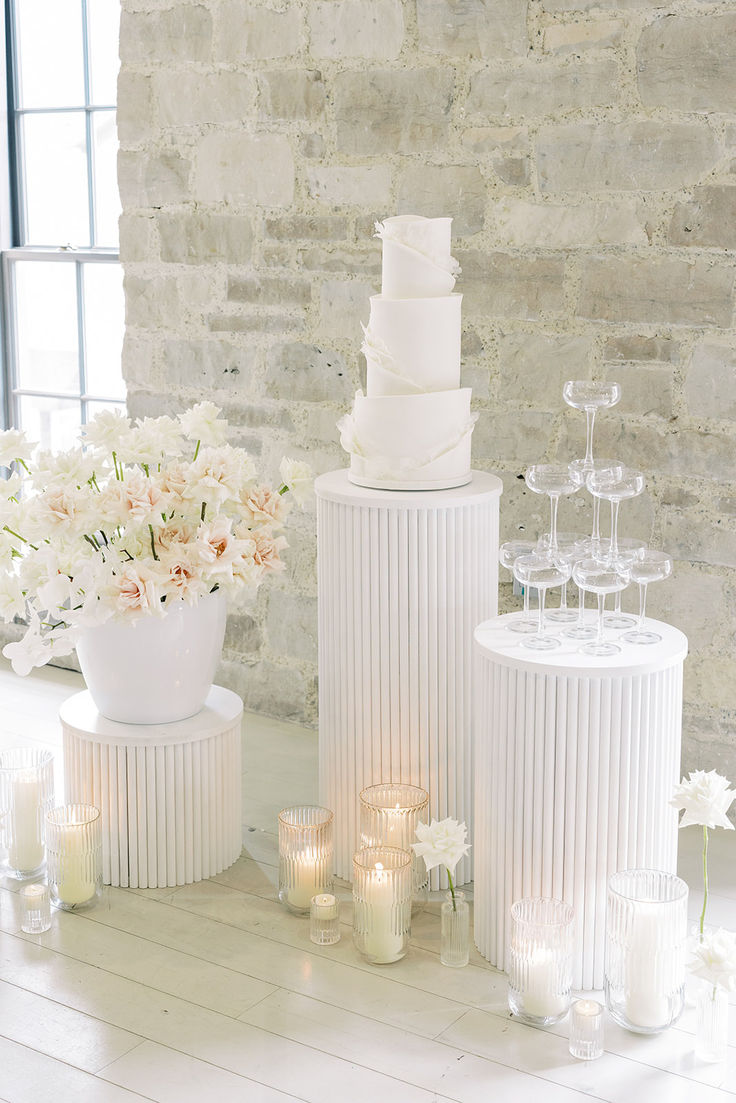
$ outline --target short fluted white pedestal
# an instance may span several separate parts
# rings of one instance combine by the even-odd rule
[[[335,812],[335,858],[337,875],[352,880],[352,855],[358,844],[358,796],[362,787],[384,781],[401,781],[420,785],[429,792],[431,817],[465,819],[472,833],[472,633],[479,616],[493,616],[497,607],[498,512],[502,483],[492,475],[477,472],[467,486],[439,491],[384,491],[351,485],[344,470],[321,476],[315,483],[318,505],[320,752],[320,801]],[[471,879],[470,859],[463,859],[457,871],[459,885]],[[439,874],[435,869],[431,887],[439,888]]]
[[[532,651],[505,628],[509,615],[480,625],[475,631],[477,674],[475,783],[475,938],[479,951],[495,966],[507,968],[510,905],[519,898],[533,896],[556,897],[574,905],[576,920],[574,988],[603,988],[606,893],[610,874],[628,868],[649,868],[675,872],[677,853],[677,812],[668,804],[679,777],[682,703],[682,672],[688,641],[680,630],[652,620],[647,624],[664,637],[655,645],[625,644],[619,654],[603,657],[581,655],[579,642],[569,641],[552,651]]]
[[[239,856],[242,845],[241,787],[241,732],[242,700],[229,690],[214,685],[201,712],[180,722],[157,725],[131,725],[108,720],[98,712],[88,691],[77,694],[65,702],[59,711],[63,730],[65,798],[68,803],[90,803],[101,809],[103,838],[103,882],[114,886],[145,888],[183,885],[211,877],[231,865]]]

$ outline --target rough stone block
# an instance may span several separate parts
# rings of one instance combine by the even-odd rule
[[[225,341],[215,340],[170,339],[162,343],[161,362],[165,380],[173,386],[200,391],[211,389],[219,391],[237,388],[239,392],[245,390],[253,375],[258,358],[257,350],[251,347],[238,347]]]
[[[333,241],[345,238],[348,230],[348,222],[346,218],[334,216],[321,216],[297,215],[281,218],[266,219],[264,227],[266,235],[278,241]]]
[[[360,249],[348,249],[331,246],[315,246],[308,249],[302,249],[297,254],[299,266],[304,269],[366,276],[372,273],[380,282],[381,266],[380,248],[376,246]]]
[[[322,159],[325,154],[325,141],[323,135],[319,133],[301,134],[298,140],[298,148],[301,155],[306,159]]]
[[[548,12],[565,11],[587,11],[593,9],[607,9],[626,10],[659,8],[669,6],[666,0],[544,0],[544,7]]]
[[[224,646],[225,652],[230,652],[240,655],[257,653],[261,648],[263,643],[263,635],[261,627],[255,617],[249,614],[229,614],[227,622]]]
[[[669,228],[668,240],[672,245],[711,246],[723,249],[736,249],[736,185],[718,185],[694,188],[691,202],[677,203]]]
[[[227,298],[228,302],[239,302],[272,306],[307,306],[311,301],[311,285],[309,281],[292,278],[285,278],[258,276],[250,277],[232,277],[228,279]]]
[[[589,257],[584,261],[580,296],[577,313],[583,317],[613,322],[628,322],[652,324],[730,326],[733,313],[734,270],[725,264],[713,264],[700,258],[693,260],[665,256],[650,259],[638,257]]]
[[[691,653],[709,647],[713,640],[715,622],[727,612],[730,619],[734,616],[733,602],[727,602],[724,578],[684,562],[678,562],[669,580],[649,586],[647,598],[647,611],[649,615],[673,624],[681,629],[688,636]]]
[[[681,187],[697,182],[710,172],[719,159],[718,143],[714,135],[704,123],[648,120],[622,123],[572,123],[541,128],[537,142],[537,156],[540,188],[544,191],[655,190]]]
[[[340,354],[330,349],[302,343],[291,343],[269,350],[265,378],[265,392],[270,398],[306,402],[328,402],[349,401],[354,389],[351,377]],[[330,413],[334,427],[335,415],[333,409]]]
[[[150,139],[154,129],[153,114],[152,80],[150,76],[124,69],[118,75],[117,92],[117,105],[116,118],[119,141],[124,144],[128,142],[136,143]]]
[[[390,165],[356,166],[326,165],[308,166],[307,171],[308,188],[310,197],[324,203],[336,206],[358,206],[369,205],[384,207],[390,203],[392,178]]]
[[[713,432],[705,430],[677,429],[672,425],[665,426],[652,422],[629,422],[612,412],[596,421],[596,437],[599,442],[598,449],[601,455],[626,457],[631,466],[644,471],[680,479],[698,478],[716,482],[729,483],[733,481],[733,434],[726,432]]]
[[[319,329],[320,335],[330,338],[347,338],[360,345],[361,324],[367,324],[369,312],[369,296],[375,293],[375,288],[370,284],[357,280],[325,280],[320,289],[320,303],[321,307]]]
[[[218,313],[207,316],[207,324],[210,331],[217,333],[230,333],[276,335],[281,336],[299,332],[304,329],[304,321],[302,317],[280,314],[257,315],[251,314],[232,314]]]
[[[605,244],[647,244],[648,240],[643,224],[644,216],[636,201],[626,201],[562,206],[548,203],[533,203],[522,199],[504,198],[497,203],[493,211],[497,232],[497,239],[500,244],[518,247],[566,248]]]
[[[208,133],[200,142],[196,152],[195,196],[200,201],[242,203],[247,205],[258,204],[270,207],[289,206],[293,200],[294,186],[294,162],[288,139],[280,134],[249,134],[236,131]]]
[[[149,62],[158,65],[173,62],[204,62],[210,60],[212,49],[212,15],[205,6],[196,4],[178,4],[167,10],[161,11],[131,12],[124,7],[121,13],[120,34],[120,56],[123,63],[139,64]]]
[[[610,338],[604,346],[603,355],[604,360],[622,362],[656,361],[661,362],[676,362],[679,358],[679,343],[669,338],[627,334],[622,336]]]
[[[255,80],[250,74],[223,70],[212,73],[184,72],[177,70],[169,70],[158,73],[155,78],[156,98],[159,119],[162,126],[187,126],[240,121],[252,114],[255,106],[256,90]]]
[[[558,419],[550,418],[549,414],[527,410],[498,413],[482,409],[473,434],[473,458],[489,463],[510,463],[525,464],[537,462],[548,452]],[[529,499],[536,497],[529,492]]]
[[[267,661],[251,662],[235,662],[221,661],[217,671],[216,683],[236,692],[242,699],[247,710],[303,724],[314,723],[316,719],[316,707],[314,679],[309,680],[298,670],[290,666]]]
[[[684,390],[689,410],[696,417],[703,417],[736,420],[736,348],[703,340],[696,346],[687,373]]]
[[[121,199],[124,208],[149,207],[160,207],[170,203],[185,202],[190,196],[190,185],[191,163],[176,152],[153,154],[143,151],[122,151],[118,152],[118,176]]]
[[[277,653],[300,661],[316,663],[317,657],[317,606],[315,597],[274,588],[270,591],[266,626],[269,648]]]
[[[510,72],[500,72],[495,69],[482,70],[472,76],[466,108],[468,115],[481,115],[489,119],[503,120],[516,117],[558,115],[577,110],[588,111],[595,107],[616,103],[619,97],[617,65],[611,61],[562,66],[552,60],[522,64]]]
[[[155,343],[148,334],[138,335],[127,331],[124,338],[122,353],[122,366],[123,378],[128,386],[128,390],[137,385],[149,383],[153,379],[155,371]]]
[[[434,217],[442,216],[443,212],[451,212],[453,216],[452,232],[454,237],[471,235],[482,230],[486,203],[486,184],[478,168],[467,166],[431,166],[418,164],[408,166],[402,173],[399,183],[398,213],[411,213]]]
[[[154,254],[153,239],[154,219],[152,214],[139,214],[131,212],[121,214],[119,221],[119,247],[120,259],[123,264],[146,261]]]
[[[490,253],[458,251],[458,258],[463,269],[462,286],[466,318],[479,317],[508,317],[534,319],[547,312],[560,312],[563,307],[563,288],[564,260],[554,257],[516,256],[499,252]]]
[[[703,516],[702,506],[692,510],[670,513],[662,519],[662,544],[674,558],[695,563],[702,563],[733,568],[736,567],[736,528],[732,522],[722,522],[720,518]]]
[[[301,70],[275,71],[262,72],[259,77],[259,115],[262,120],[272,118],[280,119],[317,120],[323,116],[326,100],[325,88],[320,71],[314,70]]]
[[[507,333],[498,338],[498,350],[500,373],[499,396],[502,401],[515,404],[527,403],[534,408],[559,413],[564,381],[573,378],[588,378],[593,338],[585,336],[560,336],[543,334]]]
[[[252,258],[253,232],[251,223],[242,215],[224,215],[200,210],[194,213],[172,212],[160,214],[158,220],[161,260],[170,263],[198,264],[219,261],[224,261],[233,264],[248,264]]]
[[[241,63],[245,60],[279,58],[295,55],[301,50],[303,39],[303,15],[295,4],[287,4],[281,11],[252,3],[244,4],[242,0],[225,0],[219,7],[215,35],[215,55],[221,61]]]
[[[416,9],[420,48],[432,53],[451,56],[492,58],[524,55],[528,47],[526,0],[417,0]]]
[[[606,368],[606,378],[619,382],[622,386],[621,413],[633,413],[640,416],[651,415],[666,419],[673,417],[674,383],[674,371],[669,365],[648,364],[617,364]]]
[[[545,52],[561,55],[572,53],[576,54],[584,50],[609,48],[618,45],[621,40],[625,24],[619,19],[595,20],[597,21],[554,24],[545,28],[543,40]]]
[[[637,74],[640,95],[645,108],[664,107],[677,111],[734,112],[734,69],[736,65],[736,10],[692,15],[671,15],[657,20],[643,29],[637,49]]]
[[[358,58],[392,60],[398,57],[402,47],[404,36],[404,21],[401,0],[371,0],[370,4],[362,0],[317,0],[309,7],[310,49],[313,57],[340,60],[347,58]]]
[[[350,155],[384,155],[395,152],[404,153],[431,151],[447,143],[453,92],[453,73],[446,68],[438,67],[407,70],[372,70],[368,72],[341,72],[334,79],[334,96],[338,151]]]

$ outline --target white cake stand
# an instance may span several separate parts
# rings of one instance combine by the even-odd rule
[[[397,780],[423,786],[430,794],[430,816],[439,819],[451,816],[467,823],[472,835],[472,634],[479,617],[491,616],[497,609],[498,510],[502,484],[497,477],[479,472],[462,488],[439,491],[389,491],[355,486],[344,469],[321,476],[316,482],[318,521],[320,747],[320,801],[335,812],[336,873],[352,880],[352,855],[358,845],[358,795],[363,786]],[[469,858],[457,867],[459,885],[472,877]],[[434,870],[432,888],[440,887],[438,870]]]
[[[533,896],[556,897],[574,905],[576,916],[576,951],[573,987],[587,989],[603,987],[606,892],[611,873],[628,868],[648,868],[676,872],[678,815],[668,802],[679,779],[683,664],[687,651],[687,637],[674,627],[651,620],[646,625],[663,636],[661,643],[646,646],[624,643],[621,653],[598,658],[579,653],[580,642],[569,640],[553,651],[530,651],[505,626],[514,614],[482,623],[474,634],[479,667],[475,722],[475,941],[482,955],[502,970],[507,967],[509,906],[519,898]]]

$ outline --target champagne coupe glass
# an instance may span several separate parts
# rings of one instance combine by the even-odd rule
[[[528,555],[534,552],[536,545],[530,541],[512,540],[501,545],[499,549],[499,562],[513,573],[514,562],[522,555]],[[537,632],[537,620],[530,616],[529,586],[523,586],[524,598],[523,618],[511,621],[507,625],[508,630],[518,633],[528,634]]]
[[[603,638],[603,614],[606,595],[623,589],[628,585],[630,578],[630,568],[620,561],[589,558],[576,563],[573,569],[573,578],[579,586],[598,595],[598,614],[596,639],[584,645],[580,649],[582,653],[598,656],[612,655],[623,649],[617,644]]]
[[[515,577],[525,586],[535,586],[539,594],[538,631],[534,636],[525,637],[521,642],[522,646],[542,650],[552,649],[560,646],[561,641],[555,637],[544,634],[544,609],[546,590],[560,585],[570,579],[571,571],[570,565],[548,554],[542,555],[535,553],[525,556],[520,556],[514,563],[513,569]]]
[[[605,381],[599,382],[587,380],[569,380],[563,385],[563,397],[565,402],[572,407],[586,412],[587,425],[586,430],[586,451],[585,458],[576,464],[585,476],[593,469],[593,435],[595,416],[598,410],[614,406],[621,399],[621,387],[619,383]]]
[[[639,644],[651,644],[659,642],[662,638],[660,634],[653,631],[643,629],[646,606],[647,585],[651,582],[663,580],[672,573],[672,561],[670,557],[662,552],[644,548],[630,565],[631,580],[639,584],[640,598],[640,608],[638,624],[635,630],[624,633],[622,638],[628,642]]]
[[[548,495],[550,499],[551,514],[549,552],[552,557],[558,552],[557,519],[558,504],[560,496],[575,493],[584,484],[584,476],[569,464],[538,464],[530,467],[525,476],[526,485],[535,493]]]
[[[611,476],[621,477],[625,466],[619,461],[611,459],[603,459],[601,460],[594,460],[589,471],[583,472],[587,483],[587,476],[594,473],[599,477],[606,473],[610,472]],[[591,538],[594,555],[601,554],[603,542],[600,536],[600,498],[593,495],[593,522]],[[584,461],[573,461],[572,466],[579,470],[583,470]]]
[[[622,591],[617,591],[615,595],[613,612],[604,617],[604,627],[620,630],[637,627],[637,619],[623,612],[621,606]],[[618,543],[618,560],[629,566],[633,563],[639,553],[646,549],[646,542],[636,538],[619,538]],[[605,553],[599,552],[599,557],[606,558]]]
[[[587,476],[586,485],[593,496],[611,502],[611,529],[609,558],[614,561],[619,556],[618,540],[618,523],[619,509],[621,501],[638,496],[643,492],[645,481],[644,476],[641,472],[625,467],[619,472],[607,470],[601,472],[593,471]]]
[[[581,533],[557,533],[558,545],[557,557],[568,563],[571,567],[580,559],[584,558],[590,553],[589,538]],[[547,610],[547,620],[560,623],[571,623],[577,620],[578,613],[567,606],[567,581],[561,586],[561,596],[559,609]],[[542,554],[550,552],[551,533],[543,533],[537,541],[537,550]]]

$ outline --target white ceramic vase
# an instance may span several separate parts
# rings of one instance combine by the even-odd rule
[[[191,606],[181,601],[173,602],[164,615],[143,617],[130,624],[112,621],[86,631],[77,643],[77,655],[88,688],[98,710],[110,720],[134,724],[160,724],[174,722],[196,714],[203,706],[212,685],[223,644],[226,620],[226,599],[221,591],[215,591]]]

